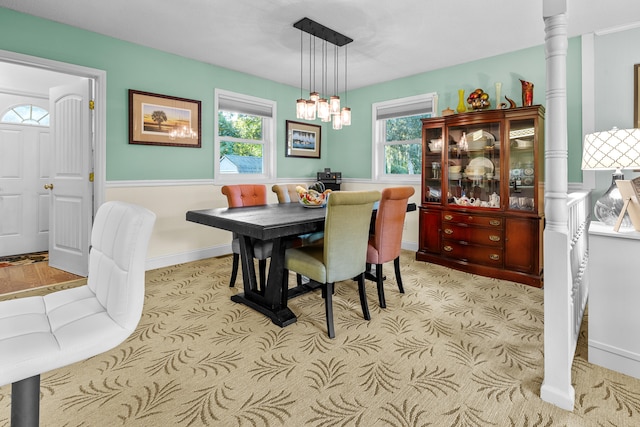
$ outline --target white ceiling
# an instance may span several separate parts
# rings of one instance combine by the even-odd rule
[[[543,0],[224,0],[55,0],[0,0],[1,6],[160,50],[298,87],[300,83],[300,32],[292,24],[305,16],[354,39],[348,48],[348,89],[356,88],[525,48],[544,44]],[[622,26],[635,26],[640,20],[640,0],[567,0],[569,10],[567,16],[569,37]]]

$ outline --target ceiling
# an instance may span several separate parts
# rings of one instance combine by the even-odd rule
[[[48,19],[134,43],[298,87],[300,83],[300,32],[292,25],[303,17],[308,17],[353,39],[348,46],[348,81],[349,90],[474,60],[544,44],[543,0],[361,0],[224,0],[55,0],[0,0],[0,6]],[[567,28],[569,37],[619,27],[636,26],[640,20],[640,0],[568,0]]]

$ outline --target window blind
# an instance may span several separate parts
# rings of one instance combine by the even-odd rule
[[[273,115],[272,106],[263,103],[253,102],[249,100],[230,97],[222,95],[218,97],[218,108],[221,110],[256,116],[267,117],[272,117]]]
[[[411,102],[402,103],[400,104],[379,106],[376,110],[376,120],[382,120],[401,117],[433,113],[433,98],[429,97],[428,99],[425,98]]]

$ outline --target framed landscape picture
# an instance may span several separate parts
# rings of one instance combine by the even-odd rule
[[[133,90],[129,89],[129,144],[136,144],[174,146],[201,148],[201,101],[181,98]]]
[[[286,149],[285,153],[286,157],[320,158],[321,154],[321,126],[286,120]]]

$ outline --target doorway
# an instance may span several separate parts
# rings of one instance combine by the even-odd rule
[[[0,88],[4,91],[12,90],[19,94],[36,94],[48,93],[48,88],[69,82],[84,79],[92,80],[94,90],[93,97],[95,107],[94,108],[93,123],[84,124],[93,129],[94,143],[92,159],[87,160],[92,162],[94,176],[92,209],[86,214],[90,216],[96,212],[97,208],[104,200],[105,165],[106,151],[106,71],[94,69],[64,63],[0,50]],[[11,73],[5,73],[4,69],[12,69]],[[65,266],[57,266],[63,270]],[[15,70],[20,70],[16,74]]]

